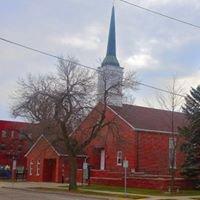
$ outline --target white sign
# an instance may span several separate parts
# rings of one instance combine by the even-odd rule
[[[83,180],[87,180],[89,177],[88,167],[88,163],[84,162],[83,165]]]
[[[128,160],[124,160],[123,162],[123,166],[124,168],[128,168],[129,165]]]
[[[83,168],[85,171],[88,167],[88,163],[84,162],[83,164]]]
[[[15,170],[16,170],[16,160],[13,160],[13,165],[12,169]]]

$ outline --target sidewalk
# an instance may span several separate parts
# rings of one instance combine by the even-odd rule
[[[67,192],[64,186],[66,186],[66,184],[54,183],[26,182],[0,182],[0,187],[2,187],[12,189],[31,190],[43,189],[44,190],[48,191],[64,192],[66,191]],[[130,197],[139,197],[140,200],[144,199],[153,200],[178,200],[200,200],[200,196],[177,196],[173,197],[167,196],[156,196],[148,195],[136,194],[128,193],[126,194]],[[90,192],[95,194],[94,196],[99,197],[97,198],[101,197],[101,199],[107,199],[112,200],[127,199],[129,198],[124,198],[123,199],[124,193],[120,192],[102,191],[91,189],[80,189],[80,191]],[[118,197],[112,197],[112,195],[118,195],[122,197],[123,198]],[[87,196],[87,194],[78,194],[77,192],[77,195],[80,195]],[[98,196],[99,193],[101,196]],[[104,195],[102,196],[102,194],[106,194]]]
[[[145,195],[137,194],[127,193],[128,196],[139,196],[144,199],[153,200],[167,200],[165,199],[170,200],[170,199],[173,200],[200,200],[200,196],[176,196],[172,197],[168,196],[159,196]],[[101,191],[97,190],[83,189],[82,189],[81,190],[90,192],[94,192],[98,193],[107,194],[120,195],[124,195],[124,193],[118,192]]]
[[[2,183],[0,180],[0,187],[12,188],[21,189],[39,188],[41,187],[42,188],[61,188],[59,187],[63,186],[67,184],[54,183],[50,183],[30,182],[6,182],[2,181]]]

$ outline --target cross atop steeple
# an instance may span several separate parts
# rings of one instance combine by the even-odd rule
[[[109,35],[108,38],[107,51],[105,59],[103,61],[102,66],[109,65],[115,66],[119,67],[119,63],[116,56],[116,40],[115,23],[115,8],[113,4],[110,25]],[[112,3],[114,4],[114,2]]]

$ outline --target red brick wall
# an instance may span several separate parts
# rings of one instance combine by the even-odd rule
[[[105,170],[116,171],[121,171],[123,170],[122,166],[118,166],[117,163],[117,151],[122,151],[123,155],[123,159],[125,159],[126,158],[129,162],[129,170],[134,169],[135,169],[136,159],[136,147],[135,142],[136,144],[135,134],[132,128],[129,126],[122,120],[112,112],[109,110],[106,114],[107,121],[111,121],[115,124],[113,128],[111,127],[106,127],[102,129],[100,134],[88,147],[86,151],[88,156],[89,156],[89,162],[91,165],[93,169],[100,169],[100,149],[105,149],[106,158],[105,163]],[[87,121],[83,122],[87,124]]]
[[[104,148],[106,153],[106,166],[105,170],[114,171],[121,171],[123,170],[122,166],[117,166],[117,151],[121,150],[123,153],[123,158],[127,157],[125,158],[129,161],[129,165],[128,172],[135,170],[141,172],[145,172],[151,174],[161,175],[165,175],[169,174],[169,140],[170,134],[164,133],[141,131],[136,132],[122,119],[118,116],[113,113],[113,112],[109,110],[106,114],[106,118],[110,121],[114,121],[117,125],[118,133],[114,135],[110,129],[106,127],[101,131],[100,136],[95,139],[89,146],[86,151],[89,157],[89,162],[93,169],[100,169],[100,149]],[[180,148],[178,146],[176,155],[177,175],[180,170],[181,164],[183,163],[184,157],[183,153],[180,152]],[[84,127],[89,127],[91,122],[94,121],[94,116],[91,121],[89,117],[87,118],[82,125]],[[179,145],[181,140],[177,140]]]
[[[162,133],[142,132],[137,132],[138,136],[138,167],[137,165],[138,171],[145,172],[152,174],[159,174],[163,175],[164,174],[169,174],[169,139],[171,136],[170,134]],[[176,159],[177,171],[179,171],[184,159],[184,155],[180,151],[180,147],[181,139],[177,139],[177,144],[178,144],[176,152]]]
[[[129,172],[134,170],[151,174],[162,175],[169,175],[169,142],[170,134],[165,133],[142,131],[134,131],[125,121],[111,111],[109,109],[106,114],[106,118],[110,121],[114,121],[117,125],[118,132],[115,136],[109,128],[105,128],[101,131],[100,136],[93,141],[89,146],[86,151],[89,157],[89,163],[92,165],[93,169],[100,169],[100,149],[104,148],[106,152],[106,166],[105,170],[114,171],[121,171],[123,170],[122,166],[117,166],[117,151],[121,150],[123,153],[123,158],[127,157],[126,158],[129,162],[129,166],[128,170]],[[179,174],[181,165],[182,165],[184,159],[184,155],[180,151],[180,144],[182,139],[177,139],[179,145],[177,148],[176,155],[177,175]],[[90,121],[90,117],[87,118],[82,125],[83,127],[90,126],[90,123],[94,121],[94,117]],[[117,140],[118,136],[120,138],[118,142]]]
[[[169,162],[168,143],[170,135],[164,133],[142,132],[136,132],[126,123],[119,116],[115,115],[112,111],[108,110],[106,114],[106,119],[113,122],[118,126],[110,127],[105,127],[101,132],[97,138],[87,147],[86,152],[88,156],[88,161],[92,168],[93,169],[100,169],[100,151],[102,148],[105,149],[106,158],[105,163],[105,169],[102,174],[102,171],[97,171],[91,176],[99,177],[99,180],[105,176],[106,178],[110,173],[105,172],[123,172],[123,166],[117,166],[117,151],[123,151],[123,160],[125,156],[129,163],[128,173],[136,169],[136,171],[149,173],[150,174],[161,175],[165,175],[169,174]],[[28,159],[28,163],[30,163],[30,160],[36,160],[39,158],[43,159],[46,158],[54,158],[57,160],[56,181],[61,183],[63,173],[65,180],[67,180],[69,169],[67,162],[68,162],[65,157],[59,158],[52,149],[44,145],[42,141],[38,146],[36,151],[29,154]],[[94,123],[97,117],[92,112],[81,125],[76,135],[79,139],[83,141],[87,136],[88,131],[91,126],[91,123]],[[184,158],[183,154],[177,151],[177,169],[178,171]],[[33,176],[28,180],[42,181],[42,173],[40,178]],[[78,181],[82,179],[80,170],[77,175],[78,177]],[[113,173],[113,177],[119,176]],[[113,130],[118,131],[113,134]],[[82,161],[80,165],[82,167]],[[41,165],[42,168],[42,162]]]
[[[67,157],[66,156],[62,156],[64,157],[61,157],[59,162],[58,177],[58,182],[62,182],[62,176],[63,178],[64,182],[68,182],[69,180],[69,162]],[[80,157],[78,157],[77,160],[78,169],[77,176],[77,182],[82,182],[82,169],[84,158]]]
[[[43,138],[41,138],[34,148],[32,150],[27,156],[27,167],[28,171],[27,178],[28,181],[41,182],[45,181],[44,177],[48,170],[44,166],[45,160],[50,159],[56,160],[56,165],[54,169],[51,173],[53,174],[52,182],[60,182],[60,184],[63,180],[64,182],[68,182],[69,172],[69,162],[67,156],[60,156],[54,151],[49,143]],[[84,159],[83,157],[77,157],[77,160],[78,168],[82,168],[83,163]],[[37,161],[40,160],[40,175],[37,175]],[[78,170],[77,176],[79,181],[83,180],[82,179],[82,175],[80,174],[80,170]],[[30,163],[33,162],[33,166],[32,175],[30,175]]]
[[[147,179],[143,178],[127,178],[127,187],[139,188],[156,189],[167,191],[168,191],[170,183],[170,180],[168,179],[159,179],[151,178]],[[124,179],[122,178],[101,178],[93,177],[95,178],[91,178],[91,184],[96,184],[112,186],[119,186],[123,187],[124,185]],[[184,180],[185,179],[177,179],[175,182],[175,187],[178,189],[186,189],[193,188],[193,186],[192,182]]]
[[[50,146],[43,137],[32,150],[27,156],[27,170],[28,168],[27,176],[27,180],[30,181],[43,181],[43,177],[44,169],[43,171],[44,163],[44,159],[55,159],[56,161],[56,171],[55,178],[56,182],[58,181],[59,177],[59,176],[58,172],[60,167],[59,163],[60,161],[59,157],[56,153]],[[37,161],[40,160],[40,174],[39,177],[36,173],[37,165]],[[31,160],[33,163],[33,168],[32,175],[30,175],[30,164]]]
[[[12,167],[12,161],[13,157],[15,157],[17,161],[17,166],[25,166],[26,168],[26,158],[24,158],[24,156],[27,151],[29,147],[28,141],[24,138],[20,138],[20,131],[25,129],[28,124],[26,123],[21,122],[5,121],[0,120],[0,145],[5,145],[5,149],[1,149],[1,146],[0,149],[0,165],[8,165]],[[3,137],[3,132],[5,131],[6,133],[6,137]]]

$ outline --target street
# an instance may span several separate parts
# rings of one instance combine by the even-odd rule
[[[67,194],[59,194],[42,192],[34,191],[27,191],[23,190],[13,189],[0,188],[0,200],[87,200],[89,199],[98,200],[93,197],[89,198],[90,197],[82,197],[74,195]]]

